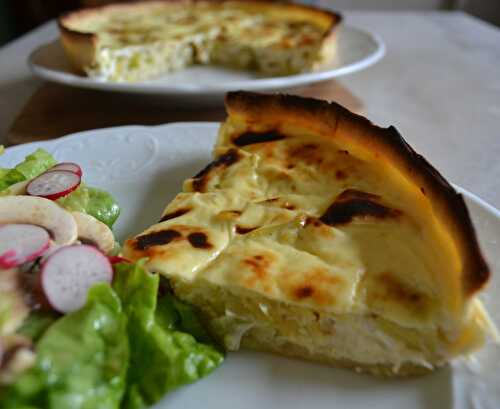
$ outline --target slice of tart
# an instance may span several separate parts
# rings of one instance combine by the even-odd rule
[[[418,374],[442,365],[457,356],[471,353],[482,345],[490,328],[489,320],[477,295],[488,280],[489,270],[483,257],[463,198],[423,157],[414,152],[394,128],[381,128],[333,103],[291,96],[238,92],[227,94],[226,105],[229,116],[221,128],[212,163],[184,183],[183,191],[167,206],[159,222],[125,243],[125,256],[135,260],[148,256],[147,267],[168,277],[177,296],[199,307],[212,331],[230,351],[243,346],[343,366],[382,375]]]
[[[60,18],[59,23],[62,43],[68,57],[76,69],[92,77],[110,81],[140,81],[195,64],[216,64],[241,69],[255,70],[265,75],[275,76],[293,74],[311,70],[319,64],[332,58],[334,51],[334,32],[341,19],[338,14],[312,7],[287,3],[256,1],[203,1],[173,0],[169,1],[152,1],[129,4],[119,4],[72,12]]]

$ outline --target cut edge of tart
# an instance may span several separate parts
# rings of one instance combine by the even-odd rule
[[[215,64],[233,68],[254,70],[270,76],[287,75],[311,70],[332,58],[335,52],[335,31],[342,19],[340,14],[310,6],[279,2],[273,3],[257,0],[220,0],[214,1],[192,0],[160,0],[128,4],[115,4],[69,12],[58,19],[61,41],[67,56],[74,68],[90,77],[113,81],[138,81],[151,78],[195,64]]]
[[[413,150],[393,127],[384,129],[334,103],[285,95],[266,95],[234,91],[226,96],[227,119],[220,129],[213,162],[191,179],[185,181],[183,191],[167,207],[160,222],[125,243],[124,254],[131,259],[149,257],[146,267],[168,277],[177,296],[199,307],[213,333],[231,350],[249,347],[389,376],[418,374],[442,365],[455,357],[469,354],[482,346],[488,334],[495,333],[494,327],[477,296],[491,275],[483,256],[464,200],[431,164]]]

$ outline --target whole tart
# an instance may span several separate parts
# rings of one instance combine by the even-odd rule
[[[111,5],[80,10],[66,14],[59,19],[60,37],[68,58],[76,69],[94,78],[110,81],[138,81],[152,78],[196,64],[214,64],[239,69],[254,70],[266,76],[280,76],[310,71],[324,62],[331,59],[335,52],[335,31],[341,20],[340,14],[308,6],[288,3],[247,0],[240,1],[220,0],[214,1],[166,0]]]

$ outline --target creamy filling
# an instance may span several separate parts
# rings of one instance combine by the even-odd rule
[[[277,350],[286,350],[287,345],[292,345],[312,356],[320,356],[327,360],[347,360],[366,365],[382,365],[391,367],[395,373],[404,363],[410,363],[427,368],[432,368],[446,361],[444,341],[440,338],[438,333],[424,334],[415,329],[407,329],[399,327],[397,331],[391,331],[391,325],[385,325],[382,318],[370,315],[346,314],[331,314],[259,297],[249,297],[241,292],[227,290],[205,283],[194,286],[178,282],[174,284],[175,293],[181,298],[198,306],[202,311],[207,322],[215,336],[223,343],[228,350],[236,350],[247,344],[245,339],[252,339],[251,345],[270,347]]]
[[[182,69],[193,64],[215,64],[240,69],[254,70],[269,75],[286,75],[310,70],[322,57],[320,46],[322,35],[318,28],[305,24],[299,28],[289,28],[286,22],[277,22],[271,23],[260,17],[240,17],[241,21],[230,23],[223,19],[205,22],[201,18],[199,31],[184,26],[175,27],[175,22],[171,23],[170,32],[162,34],[161,30],[156,34],[157,27],[147,28],[147,21],[140,24],[146,25],[134,31],[134,24],[130,23],[130,27],[121,29],[122,34],[131,31],[125,39],[117,40],[114,35],[105,31],[101,33],[102,37],[93,65],[84,69],[88,75],[99,80],[124,81],[135,81]],[[302,38],[308,41],[302,43]]]

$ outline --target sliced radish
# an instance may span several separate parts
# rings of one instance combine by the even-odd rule
[[[67,195],[76,189],[81,184],[81,177],[72,172],[64,170],[55,170],[46,172],[37,177],[30,182],[27,187],[27,193],[32,196],[37,196],[49,199],[54,200]]]
[[[81,177],[83,172],[82,171],[81,167],[77,164],[72,162],[62,162],[57,164],[53,167],[48,170],[49,172],[57,170],[63,170],[71,172],[76,174]]]
[[[109,283],[112,281],[113,273],[112,265],[106,256],[93,246],[85,245],[73,245],[64,247],[58,250],[48,258],[42,267],[41,276],[41,284],[43,292],[47,300],[52,307],[59,312],[66,313],[77,310],[85,304],[89,288],[99,282],[105,282]]]
[[[49,248],[50,242],[50,237],[48,232],[41,227],[29,224],[6,224],[0,226],[0,268],[9,268],[16,267],[24,263],[32,261],[43,254]]]
[[[131,261],[123,257],[119,256],[108,256],[108,260],[109,260],[111,264],[126,263],[131,263]]]

